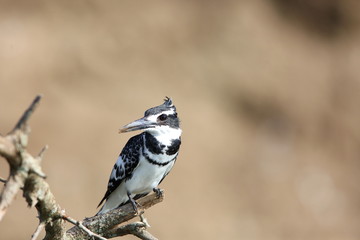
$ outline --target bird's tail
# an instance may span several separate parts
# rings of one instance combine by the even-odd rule
[[[105,202],[97,214],[97,215],[105,213],[120,206],[122,204],[123,204],[128,201],[127,191],[126,190],[122,183],[120,186],[119,186],[112,192],[106,197],[106,201]]]
[[[123,195],[120,199],[120,197],[116,198],[111,196],[114,194],[111,194],[99,211],[96,215],[103,214],[109,211],[122,206],[130,202],[130,201],[127,195]],[[145,196],[149,194],[150,193],[145,193],[141,194],[137,194],[134,196],[130,196],[135,200],[140,199],[140,198]]]

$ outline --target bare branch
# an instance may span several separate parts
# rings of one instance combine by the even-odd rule
[[[107,238],[112,238],[126,235],[131,234],[136,236],[144,240],[158,240],[154,236],[149,233],[146,229],[147,228],[146,223],[142,222],[133,222],[135,223],[130,223],[108,231],[103,235]]]
[[[45,223],[44,222],[40,222],[35,231],[32,235],[31,238],[31,240],[36,240],[41,232],[44,228],[45,227]]]
[[[34,111],[38,105],[42,97],[41,95],[37,95],[31,104],[28,108],[23,114],[22,116],[17,123],[11,133],[17,130],[21,130],[25,132],[27,131],[26,127],[28,119],[29,119]]]
[[[29,167],[28,162],[25,162],[29,155],[27,154],[25,149],[27,144],[27,135],[29,131],[27,128],[27,122],[30,117],[41,99],[39,94],[33,101],[32,103],[24,113],[14,128],[6,137],[0,136],[0,155],[6,158],[10,166],[10,175],[8,181],[3,188],[0,197],[0,222],[4,215],[9,205],[10,205],[18,191],[22,188],[26,179],[28,175]]]
[[[147,223],[141,214],[141,222],[128,224],[123,226],[117,226],[139,215],[134,209],[131,204],[127,204],[119,208],[106,213],[79,221],[65,215],[63,211],[56,201],[45,178],[40,164],[47,146],[42,149],[39,154],[35,157],[28,153],[26,149],[28,139],[29,129],[27,123],[30,117],[39,103],[41,98],[40,94],[33,101],[10,133],[5,136],[0,135],[0,155],[6,159],[10,167],[10,174],[7,180],[0,178],[0,182],[5,183],[1,192],[0,199],[0,222],[19,190],[23,190],[23,195],[30,207],[36,207],[39,215],[40,223],[30,239],[36,240],[44,227],[46,234],[44,240],[95,239],[105,240],[107,236],[111,237],[122,236],[128,234],[132,234],[142,239],[151,240],[157,239],[146,231]],[[137,200],[139,205],[138,209],[141,213],[146,209],[162,201],[165,196],[153,193]],[[75,225],[75,226],[67,231],[65,229],[65,221],[67,221]]]
[[[91,231],[82,224],[82,222],[76,220],[68,216],[64,215],[62,215],[62,218],[67,221],[78,227],[82,230],[87,233],[89,237],[97,238],[98,239],[103,240],[107,240],[107,239]]]
[[[30,207],[35,206],[38,212],[40,221],[46,223],[45,228],[46,234],[45,239],[58,239],[56,240],[64,239],[65,233],[65,222],[61,219],[62,211],[61,207],[57,204],[54,196],[50,190],[49,186],[45,179],[34,173],[30,173],[28,177],[25,182],[23,194],[27,202]]]
[[[121,207],[108,212],[104,214],[96,215],[92,217],[84,219],[82,223],[87,228],[91,231],[98,234],[103,235],[108,231],[114,227],[131,219],[138,216],[136,211],[135,211],[130,203],[129,203]],[[138,210],[141,212],[150,207],[162,201],[163,201],[164,195],[163,193],[159,198],[156,193],[152,193],[142,198],[137,200],[137,202],[139,205]],[[91,239],[78,228],[74,227],[67,231],[67,236],[71,239]]]
[[[0,136],[0,156],[2,156],[7,159],[16,157],[16,149],[14,143],[13,145],[13,140],[11,136],[5,136],[7,137]]]
[[[62,239],[65,234],[65,224],[62,219],[57,218],[56,216],[60,215],[61,208],[57,204],[48,184],[44,180],[44,175],[42,172],[39,159],[35,158],[26,151],[27,142],[27,138],[29,131],[27,124],[30,117],[39,103],[41,96],[37,96],[32,103],[24,113],[12,131],[5,137],[0,136],[0,155],[6,158],[10,166],[10,175],[5,185],[2,190],[0,197],[0,221],[5,214],[8,207],[13,200],[17,192],[21,189],[23,189],[23,194],[27,201],[29,206],[35,206],[38,210],[40,222],[44,222],[46,233],[45,239]]]
[[[11,203],[15,197],[18,191],[23,187],[24,181],[25,180],[27,176],[27,172],[25,171],[18,170],[17,172],[13,171],[3,188],[0,197],[0,222],[6,213],[8,207]]]
[[[45,145],[41,150],[36,158],[39,159],[40,162],[43,158],[45,151],[48,150],[49,146],[47,145]]]
[[[45,179],[46,177],[45,173],[43,172],[40,164],[41,164],[42,159],[45,152],[48,148],[48,145],[45,145],[41,150],[37,157],[34,158],[34,159],[37,163],[38,164],[34,164],[31,170],[32,172]]]
[[[8,181],[2,178],[0,178],[0,182],[4,183],[5,185]],[[23,187],[19,188],[22,190],[23,190]]]

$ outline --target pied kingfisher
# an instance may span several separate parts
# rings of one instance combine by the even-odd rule
[[[181,142],[181,135],[182,131],[179,126],[179,121],[175,107],[170,98],[166,97],[163,104],[149,109],[145,111],[144,117],[126,125],[118,131],[120,133],[138,130],[144,130],[143,132],[130,138],[120,154],[114,166],[109,179],[107,190],[98,207],[105,201],[98,214],[101,214],[125,204],[130,201],[135,211],[137,211],[135,200],[153,191],[160,195],[161,193],[157,187],[170,171],[176,160]]]

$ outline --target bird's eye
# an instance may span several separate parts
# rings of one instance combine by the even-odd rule
[[[167,119],[167,115],[165,114],[160,115],[158,118],[160,121],[165,121]]]

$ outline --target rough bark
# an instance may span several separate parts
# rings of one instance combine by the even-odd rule
[[[0,182],[5,183],[0,196],[0,222],[5,215],[10,205],[17,193],[21,190],[29,206],[37,209],[39,220],[39,225],[30,239],[36,239],[41,231],[45,229],[46,234],[44,239],[66,240],[85,239],[104,239],[131,234],[143,239],[153,240],[156,239],[146,229],[148,225],[142,214],[144,210],[163,200],[163,195],[158,196],[154,193],[148,195],[138,200],[139,205],[138,209],[140,213],[135,212],[130,204],[125,205],[108,213],[87,218],[82,221],[77,221],[66,215],[56,200],[50,189],[49,185],[46,181],[46,177],[41,168],[41,162],[44,153],[47,148],[45,146],[35,158],[26,149],[30,131],[28,124],[29,119],[41,100],[40,94],[35,99],[19,120],[12,131],[5,136],[0,135],[0,155],[7,160],[10,167],[10,172],[8,178]],[[140,216],[141,221],[120,226],[121,224],[137,216]],[[65,225],[66,221],[75,225],[74,227],[66,231]]]

